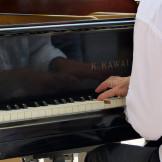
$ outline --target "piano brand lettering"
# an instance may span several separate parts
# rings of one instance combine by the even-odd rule
[[[131,66],[131,61],[127,59],[123,60],[115,60],[111,61],[103,62],[99,64],[100,63],[91,63],[91,70],[94,71],[99,71],[114,70],[120,68],[127,68]]]

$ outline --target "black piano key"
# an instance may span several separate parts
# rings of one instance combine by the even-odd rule
[[[22,108],[25,108],[23,109],[28,108],[27,104],[23,103],[22,106]]]
[[[48,106],[48,103],[46,101],[42,101],[42,106]]]
[[[40,105],[36,100],[34,103],[34,107],[40,107]]]
[[[21,107],[23,108],[34,107],[38,107],[35,105],[38,105],[34,102],[36,101],[27,101],[29,102],[25,102],[21,103]]]
[[[0,110],[1,109],[2,110],[10,110],[8,111],[13,110],[20,109],[19,105],[15,104],[11,105],[5,105],[1,106]]]
[[[58,102],[60,101],[55,99],[54,101],[54,105],[55,104],[57,105],[62,103]]]
[[[12,110],[12,107],[10,105],[6,105],[6,110]]]
[[[76,101],[72,98],[69,98],[70,103],[74,103]]]
[[[40,102],[41,104],[42,102],[42,106],[46,106],[54,104],[54,103],[53,99],[47,99]]]
[[[92,96],[88,96],[88,100],[93,100],[93,97]]]
[[[20,109],[21,107],[19,105],[15,104],[14,107],[16,109]]]
[[[61,103],[66,104],[68,102],[64,99],[61,99]]]
[[[82,102],[86,101],[85,97],[80,97],[80,101],[84,101]]]

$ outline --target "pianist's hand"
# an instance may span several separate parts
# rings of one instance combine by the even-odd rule
[[[127,95],[129,84],[130,77],[122,77],[116,76],[112,76],[110,77],[104,81],[97,87],[95,91],[98,93],[101,93],[98,97],[97,99],[99,100],[103,100],[110,97],[119,96],[123,97]]]

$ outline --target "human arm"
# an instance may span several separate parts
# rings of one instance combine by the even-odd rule
[[[91,63],[84,63],[76,60],[68,59],[64,53],[59,49],[54,46],[51,42],[51,39],[50,34],[44,34],[42,35],[34,35],[30,37],[29,38],[29,46],[30,52],[29,50],[30,56],[29,63],[30,67],[43,71],[49,71],[53,73],[63,73],[68,75],[72,75],[79,78],[103,78],[104,76],[104,74],[101,75],[101,73],[98,69],[98,71],[94,71]]]
[[[81,86],[81,81],[76,78],[75,77],[63,74],[52,74],[49,72],[41,72],[30,69],[24,68],[25,69],[7,70],[0,71],[0,102],[4,102],[12,100],[13,101],[18,99],[23,101],[27,99],[38,98],[52,95],[53,96],[57,96],[65,94],[66,95],[70,92],[77,90],[77,88]]]
[[[109,69],[104,70],[100,65],[96,66],[95,64],[91,63],[83,62],[75,60],[62,58],[63,57],[59,57],[57,58],[52,60],[50,66],[50,71],[54,73],[63,73],[74,76],[81,79],[96,79],[100,81],[104,79],[111,74]]]

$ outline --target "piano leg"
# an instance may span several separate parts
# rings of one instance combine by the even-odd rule
[[[53,152],[41,154],[36,155],[32,155],[24,157],[22,157],[22,162],[84,162],[85,156],[86,156],[86,152],[88,152],[92,150],[97,147],[99,146],[97,145],[95,146],[86,147],[75,149],[66,150]]]
[[[22,162],[74,162],[74,158],[73,155],[74,154],[64,154],[66,155],[62,154],[55,154],[51,156],[50,154],[48,158],[47,155],[45,159],[42,155],[42,157],[36,157],[38,158],[31,156],[27,156],[22,158]],[[76,161],[75,162],[79,162],[78,160]]]
[[[55,154],[53,160],[53,162],[73,162],[73,154],[64,154],[66,155],[62,154]]]
[[[61,160],[61,156],[57,158],[55,158],[53,162],[84,162],[84,161],[86,154],[84,151],[83,153],[81,152],[79,153],[77,153],[67,154],[62,157],[62,158]]]
[[[87,153],[86,152],[82,152],[78,154],[78,162],[84,162],[84,160],[86,156]]]
[[[32,155],[30,156],[22,157],[22,162],[39,162],[39,159],[34,158]]]

